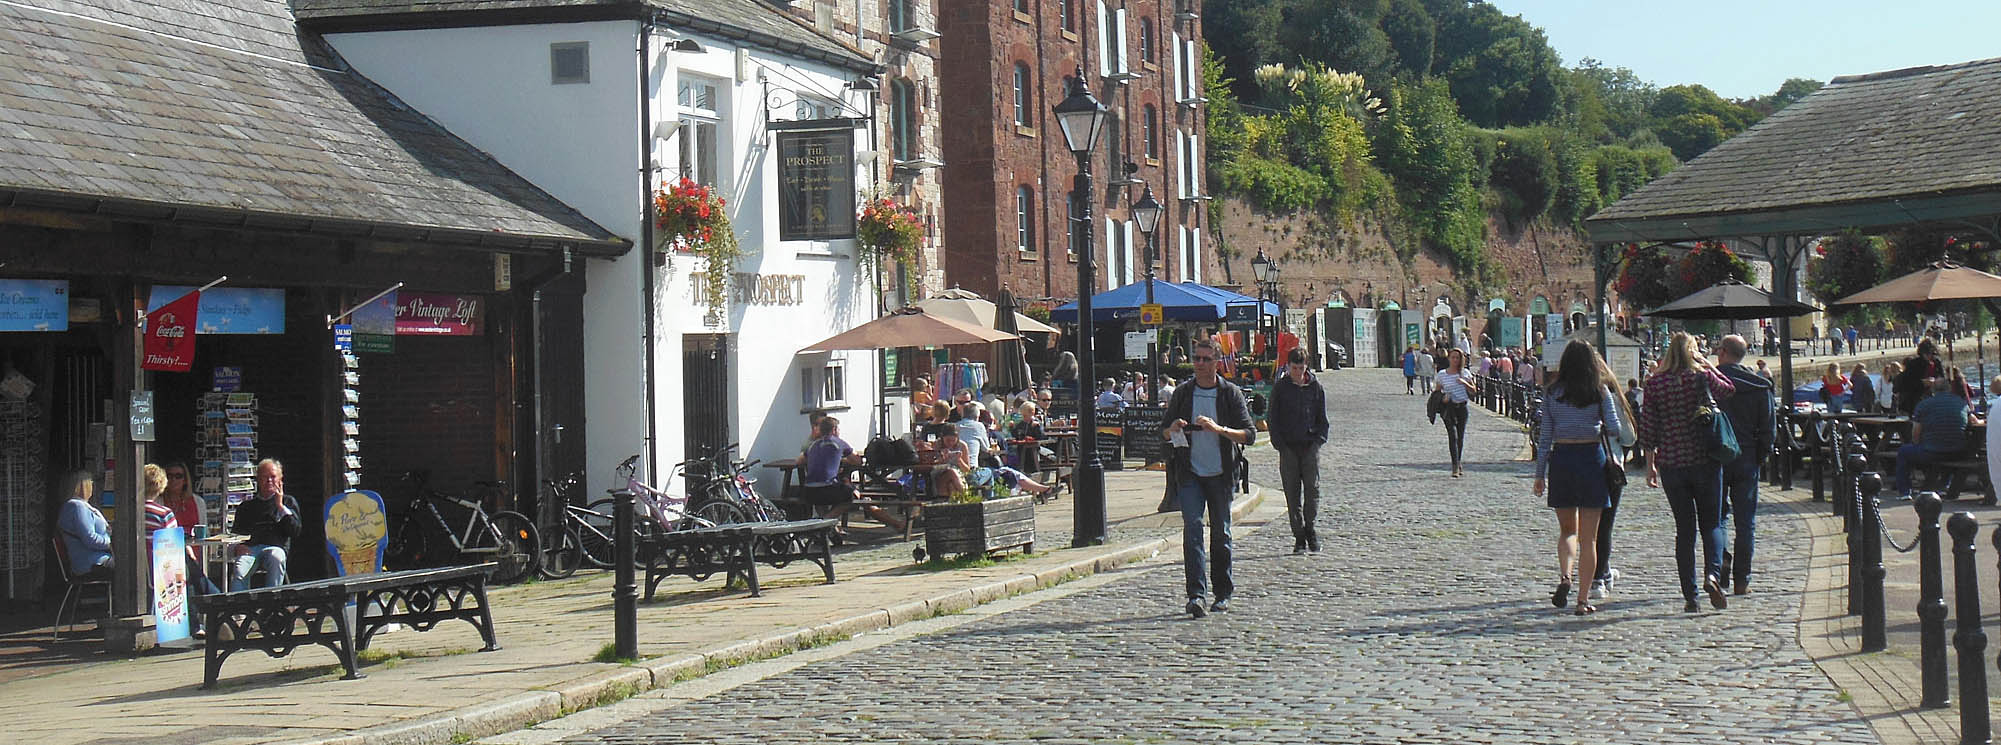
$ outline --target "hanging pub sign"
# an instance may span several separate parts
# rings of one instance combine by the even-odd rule
[[[190,288],[185,295],[164,304],[147,314],[143,346],[142,369],[169,372],[188,372],[191,368],[195,350],[195,333],[194,322],[198,315],[198,307],[203,294]]]
[[[1235,304],[1226,306],[1225,313],[1226,328],[1234,330],[1256,329],[1259,325],[1260,306],[1254,304]]]
[[[211,288],[200,293],[199,312],[188,319],[201,334],[251,334],[258,335],[281,334],[285,332],[285,298],[283,289],[235,288]],[[189,286],[156,285],[152,289],[148,304],[149,313],[197,289]]]
[[[394,339],[397,332],[398,296],[397,291],[392,290],[384,293],[373,301],[358,307],[349,315],[353,336],[352,351],[387,354],[394,352]]]
[[[483,316],[484,297],[426,293],[400,293],[395,296],[395,334],[427,336],[477,336],[484,333]]]
[[[780,240],[829,240],[854,238],[856,234],[853,134],[852,129],[838,129],[777,132]]]
[[[36,280],[0,279],[0,331],[60,332],[68,329],[70,314],[67,280]]]

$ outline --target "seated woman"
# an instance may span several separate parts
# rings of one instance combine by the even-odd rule
[[[1034,401],[1022,401],[1017,409],[1018,413],[1016,420],[1010,428],[1009,439],[1014,442],[1019,468],[1024,471],[1032,473],[1040,471],[1040,462],[1042,455],[1042,448],[1039,441],[1045,439],[1039,408]]]
[[[1019,489],[1033,495],[1047,494],[1053,487],[1039,483],[1018,470],[1006,467],[995,468],[977,467],[969,448],[961,441],[957,428],[944,428],[939,433],[938,449],[941,463],[937,471],[956,471],[955,476],[962,476],[965,482],[977,486],[984,486],[998,479],[1013,489]],[[937,494],[949,494],[939,489]]]
[[[67,498],[59,510],[58,529],[70,565],[69,572],[80,581],[87,580],[110,579],[112,566],[110,526],[103,514],[90,502],[95,495],[94,480],[87,472],[77,471],[69,477],[65,491]]]
[[[817,437],[806,446],[801,496],[809,504],[831,508],[822,517],[838,519],[851,509],[856,496],[855,488],[842,478],[842,464],[860,465],[863,459],[838,434],[839,421],[834,417],[827,416],[818,420],[816,427]],[[869,506],[864,509],[868,515],[897,532],[903,532],[906,524],[878,506]]]

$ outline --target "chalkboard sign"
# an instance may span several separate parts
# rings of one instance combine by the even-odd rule
[[[1097,436],[1096,447],[1101,463],[1105,471],[1114,471],[1123,470],[1123,458],[1122,451],[1124,431],[1124,417],[1123,410],[1109,409],[1099,409],[1096,413]]]
[[[1078,388],[1059,386],[1052,389],[1053,398],[1044,413],[1048,419],[1065,419],[1078,415],[1078,400],[1077,402]]]
[[[1124,410],[1124,444],[1127,457],[1150,462],[1164,462],[1164,445],[1165,407],[1131,406]]]

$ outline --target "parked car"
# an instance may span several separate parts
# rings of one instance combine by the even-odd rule
[[[1327,349],[1324,358],[1328,369],[1335,370],[1351,365],[1347,347],[1337,342],[1328,341],[1326,345]]]

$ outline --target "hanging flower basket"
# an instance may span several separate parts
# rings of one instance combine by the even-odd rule
[[[729,276],[741,252],[726,210],[726,201],[711,187],[683,178],[653,195],[654,219],[657,232],[656,263],[664,263],[670,253],[689,253],[708,259],[707,271],[701,286],[705,302],[712,312],[724,308],[729,284]]]
[[[885,261],[899,264],[915,269],[919,250],[925,238],[925,231],[922,219],[914,209],[886,198],[866,201],[857,219],[856,233],[862,259],[867,266],[874,267]],[[908,275],[909,281],[914,281],[914,276]]]

